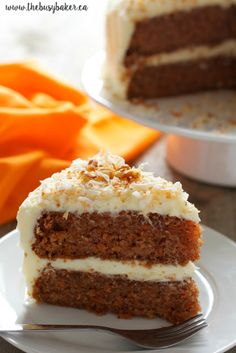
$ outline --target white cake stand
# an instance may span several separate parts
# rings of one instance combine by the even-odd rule
[[[236,91],[226,91],[210,92],[173,98],[166,98],[150,101],[144,105],[140,103],[132,104],[111,95],[103,80],[102,75],[105,53],[101,50],[87,61],[82,72],[82,83],[86,92],[93,100],[121,116],[129,118],[142,124],[164,132],[170,133],[167,145],[167,159],[170,165],[179,172],[184,174],[192,178],[208,183],[234,187],[236,186]]]

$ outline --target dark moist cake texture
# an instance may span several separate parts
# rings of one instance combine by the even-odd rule
[[[158,98],[176,96],[212,90],[225,89],[236,89],[236,50],[231,49],[236,38],[236,5],[226,6],[221,6],[213,5],[202,6],[186,11],[178,11],[168,14],[144,19],[136,22],[134,32],[124,58],[124,64],[127,74],[130,78],[126,95],[129,100]],[[201,56],[174,63],[164,62],[158,66],[149,64],[145,60],[155,55],[166,54],[171,54],[184,49],[191,51],[195,48],[204,47],[212,49],[229,42],[229,47],[220,51],[212,56]]]
[[[193,46],[206,45],[213,46],[221,43],[229,39],[236,39],[236,5],[225,7],[215,6],[206,6],[197,8],[190,11],[176,12],[169,14],[147,19],[136,23],[136,27],[126,56],[126,65],[133,64],[132,56],[136,57],[138,55],[144,56],[156,54],[164,52],[171,52],[176,50]]]
[[[148,264],[162,263],[163,264],[176,264],[185,265],[190,261],[194,261],[199,259],[201,240],[201,229],[199,225],[191,221],[152,213],[148,217],[133,211],[123,211],[116,215],[105,213],[84,213],[80,215],[69,213],[65,216],[63,213],[57,212],[44,213],[39,219],[35,231],[35,241],[32,247],[34,251],[39,257],[52,259],[61,258],[66,258],[73,259],[94,256],[104,259],[119,260],[139,260],[144,261]]]
[[[128,99],[145,98],[149,99],[159,97],[173,96],[210,90],[225,89],[236,89],[236,57],[224,56],[226,57],[218,57],[210,59],[198,60],[182,62],[157,66],[140,66],[132,75],[128,90]]]
[[[128,280],[125,276],[107,276],[97,273],[77,272],[62,270],[56,270],[49,267],[41,273],[34,286],[33,293],[34,298],[39,302],[45,302],[50,304],[73,307],[83,309],[94,312],[101,315],[110,312],[114,313],[121,318],[130,318],[133,316],[141,316],[149,318],[153,318],[159,316],[175,324],[182,322],[194,316],[201,310],[198,301],[198,290],[194,281],[190,279],[179,282],[159,282],[137,281]]]

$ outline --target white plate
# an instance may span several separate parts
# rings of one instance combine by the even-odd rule
[[[236,119],[235,115],[236,107],[236,91],[226,91],[208,92],[204,93],[171,98],[166,98],[150,101],[144,105],[139,104],[135,105],[123,100],[120,100],[109,93],[109,89],[105,87],[102,77],[102,69],[105,55],[104,51],[99,51],[87,61],[82,71],[82,84],[86,92],[92,99],[118,114],[161,131],[185,136],[193,138],[209,140],[213,141],[236,142]]]
[[[170,349],[165,349],[165,353],[214,353],[223,352],[232,347],[236,342],[236,334],[235,330],[236,324],[236,288],[235,284],[236,274],[236,244],[220,234],[208,228],[205,228],[204,237],[205,242],[202,252],[202,256],[199,265],[201,269],[196,278],[200,291],[200,299],[203,312],[207,318],[209,326],[190,339],[181,344]],[[0,240],[0,326],[12,322],[23,323],[67,323],[109,325],[119,328],[152,328],[167,324],[161,319],[149,320],[138,318],[130,320],[121,320],[112,315],[97,316],[82,310],[45,305],[38,305],[27,302],[25,298],[25,286],[21,268],[23,254],[18,245],[19,233],[15,230]],[[33,334],[6,334],[2,337],[24,351],[30,353],[109,353],[113,352],[117,353],[134,351],[139,352],[146,352],[146,350],[138,350],[124,339],[104,333],[94,333],[76,332],[78,333],[48,334],[37,333]]]

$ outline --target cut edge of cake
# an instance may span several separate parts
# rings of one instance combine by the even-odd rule
[[[234,36],[218,43],[211,42],[202,44],[195,45],[190,42],[188,46],[181,47],[175,50],[166,52],[165,50],[147,55],[140,55],[134,52],[134,61],[131,54],[127,56],[137,24],[143,21],[180,13],[185,13],[188,15],[192,11],[199,9],[210,8],[214,6],[224,9],[232,7],[236,8],[236,0],[191,0],[187,1],[173,0],[162,1],[158,0],[119,0],[110,5],[107,15],[106,26],[106,57],[103,75],[106,88],[117,98],[122,99],[156,98],[161,97],[178,95],[177,91],[169,92],[164,90],[156,93],[151,92],[149,97],[142,97],[139,91],[131,89],[134,85],[141,84],[137,77],[130,90],[130,84],[138,69],[141,68],[140,73],[145,73],[144,68],[150,67],[162,70],[162,66],[177,65],[182,65],[189,62],[202,68],[208,64],[205,60],[217,58],[222,58],[222,67],[218,67],[218,70],[223,70],[225,66],[229,65],[233,66],[236,61],[236,29],[234,29]],[[233,69],[226,71],[228,88],[236,86],[235,82],[230,81],[230,75],[232,76]],[[203,83],[210,88],[214,80],[219,80],[216,86],[220,88],[221,77],[214,78],[212,73],[211,82]],[[164,77],[156,75],[155,80],[167,80],[167,76]],[[201,91],[201,87],[198,87],[195,92]],[[184,91],[178,94],[189,93],[193,93]],[[170,77],[169,83],[174,85]],[[231,58],[231,62],[224,60]],[[149,77],[154,77],[152,72]],[[148,91],[145,86],[143,91]],[[196,75],[201,74],[201,70]],[[182,89],[188,89],[188,87]]]

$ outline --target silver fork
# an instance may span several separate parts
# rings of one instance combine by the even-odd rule
[[[58,325],[36,324],[15,324],[9,327],[5,328],[0,327],[0,334],[8,332],[8,333],[27,332],[50,332],[63,331],[69,332],[77,330],[85,330],[106,331],[110,333],[124,337],[136,345],[140,347],[152,349],[160,349],[169,347],[183,341],[192,336],[208,325],[202,314],[200,314],[181,324],[157,329],[133,330],[129,330],[117,329],[103,326],[83,325]]]

